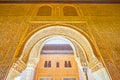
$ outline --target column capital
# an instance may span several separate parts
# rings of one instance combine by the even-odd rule
[[[93,60],[88,63],[89,68],[93,71],[93,72],[98,70],[102,68],[103,68],[103,67],[102,63],[95,58]]]
[[[22,60],[18,60],[14,63],[13,64],[12,68],[21,73],[24,69],[25,71],[26,65]]]

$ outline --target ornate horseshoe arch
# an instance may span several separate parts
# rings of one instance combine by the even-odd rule
[[[24,46],[22,53],[22,54],[17,62],[15,63],[14,64],[11,69],[8,75],[7,80],[13,80],[15,76],[16,76],[20,75],[20,71],[21,72],[25,69],[26,65],[27,67],[31,67],[33,69],[35,68],[39,60],[40,52],[40,51],[42,48],[44,44],[44,40],[45,41],[51,37],[60,36],[64,37],[69,42],[72,47],[74,51],[75,58],[77,62],[80,69],[81,70],[83,71],[82,68],[87,66],[92,72],[96,71],[102,68],[104,68],[102,63],[96,58],[94,54],[95,54],[93,50],[91,45],[84,35],[77,31],[72,28],[64,26],[49,26],[46,28],[42,28],[44,29],[39,30],[32,35],[27,41]],[[13,72],[16,72],[16,75],[11,76]],[[82,53],[80,54],[79,52],[81,51]],[[82,57],[82,61],[81,59]],[[18,71],[15,71],[16,70]]]

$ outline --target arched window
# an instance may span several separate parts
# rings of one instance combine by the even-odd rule
[[[72,67],[71,62],[72,61],[66,61],[65,60],[64,67]]]
[[[59,62],[57,62],[56,65],[57,69],[59,66]]]
[[[65,61],[64,67],[67,67],[67,61]]]
[[[51,67],[51,61],[48,62],[48,67]]]
[[[71,63],[72,62],[68,61],[68,66],[71,67],[72,67]]]
[[[65,6],[63,9],[64,16],[78,16],[77,12],[75,8],[71,6]]]
[[[38,11],[37,16],[51,16],[52,10],[52,8],[48,6],[44,6],[40,7]]]
[[[44,66],[45,67],[47,67],[47,61],[45,61]]]
[[[44,65],[45,69],[47,67],[51,67],[51,61],[45,61]]]

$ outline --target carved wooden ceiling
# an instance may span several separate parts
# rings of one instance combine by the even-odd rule
[[[57,3],[120,3],[120,0],[0,0],[0,3],[42,3],[46,2],[45,3],[47,2],[54,3],[52,2]]]

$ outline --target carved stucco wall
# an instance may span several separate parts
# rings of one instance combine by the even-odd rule
[[[119,80],[120,76],[120,45],[120,4],[49,4],[47,5],[53,6],[53,11],[54,9],[53,15],[49,17],[38,17],[35,15],[38,9],[42,4],[0,4],[0,80],[4,80],[13,62],[19,58],[20,54],[16,55],[15,54],[19,48],[21,44],[20,44],[23,40],[30,32],[38,27],[48,24],[55,24],[55,22],[57,22],[56,24],[68,24],[76,26],[76,27],[81,29],[89,35],[93,41],[95,40],[106,65],[113,80]],[[79,17],[73,16],[74,17],[69,17],[61,16],[62,12],[63,11],[57,11],[62,7],[66,5],[70,5],[75,6],[75,7],[79,13]],[[100,59],[99,55],[97,53],[96,56]]]

